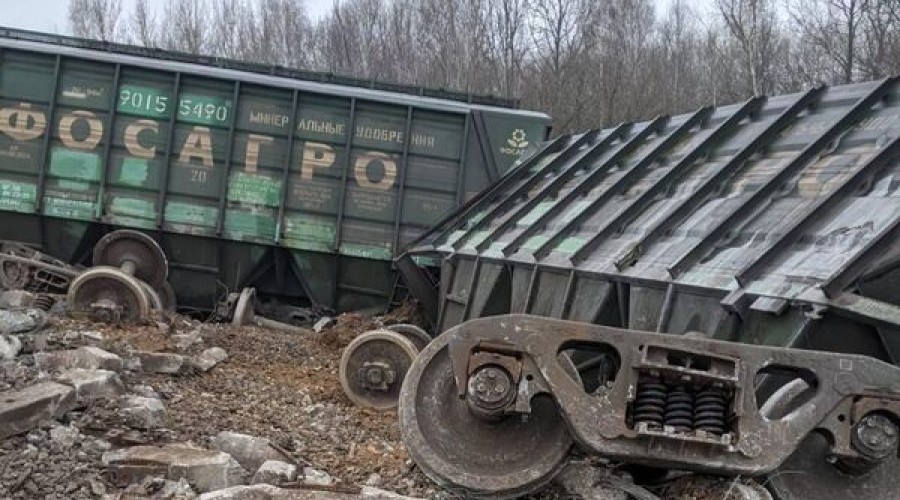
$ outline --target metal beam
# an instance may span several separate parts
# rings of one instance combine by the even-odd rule
[[[223,174],[220,178],[220,188],[218,208],[216,228],[216,235],[221,236],[224,227],[225,213],[227,202],[227,195],[232,163],[232,159],[234,151],[236,126],[240,96],[241,82],[236,80],[233,88],[232,107],[233,110],[229,126],[228,140],[225,163],[223,169]]]
[[[587,175],[567,194],[555,202],[553,206],[538,218],[504,247],[502,251],[505,256],[514,252],[534,234],[543,228],[545,224],[567,207],[596,180],[636,148],[651,134],[661,129],[668,120],[669,116],[659,116],[649,123],[629,140],[622,143],[606,160]],[[622,124],[600,143],[610,142],[631,128],[631,124]],[[580,159],[575,163],[579,166],[594,159],[593,154]],[[594,151],[600,151],[601,143]],[[602,146],[605,150],[607,144]]]
[[[174,149],[174,138],[178,109],[180,105],[180,91],[182,74],[178,71],[175,75],[173,94],[173,106],[169,122],[169,126],[166,145],[166,160],[161,169],[161,175],[157,205],[157,228],[161,228],[163,223],[168,187],[169,175],[172,168],[172,153]]]
[[[468,138],[471,128],[471,115],[467,113],[464,119],[463,135],[460,148],[460,159],[458,165],[456,192],[456,206],[462,206],[465,194],[465,171],[468,153]]]
[[[528,166],[540,161],[548,154],[556,151],[566,136],[560,136],[548,142],[538,151],[523,163],[509,172],[496,183],[479,194],[460,208],[444,218],[432,227],[443,228],[433,237],[432,241],[438,241],[446,237],[455,226],[456,220],[467,220],[476,205],[480,206],[482,200],[489,199],[498,194],[502,194],[513,182],[519,180],[529,173],[530,169]],[[474,130],[474,119],[467,119],[472,121]],[[466,182],[463,174],[463,182]],[[464,190],[464,185],[460,188]]]
[[[702,141],[642,193],[635,197],[625,208],[621,210],[572,255],[571,260],[575,262],[582,260],[605,239],[636,218],[642,211],[649,208],[650,204],[659,193],[669,188],[670,184],[674,182],[712,147],[733,131],[743,119],[759,109],[765,98],[757,97],[748,100],[736,111],[723,121]],[[633,168],[629,173],[645,168],[643,162],[653,163],[653,158],[645,157],[641,164]],[[714,113],[710,109],[709,118]]]
[[[885,254],[884,242],[893,241],[900,237],[900,217],[897,217],[871,238],[855,256],[852,260],[845,263],[824,281],[820,287],[825,295],[830,298],[837,298],[843,290],[862,274],[877,260]]]
[[[855,172],[847,177],[834,191],[808,206],[800,217],[796,219],[785,231],[783,235],[759,254],[757,258],[738,272],[735,277],[742,287],[761,271],[765,267],[772,262],[772,258],[800,239],[811,226],[857,188],[867,178],[873,176],[890,161],[896,158],[900,150],[900,136],[898,136],[870,158],[866,163]]]
[[[39,164],[38,178],[35,203],[35,213],[41,213],[43,208],[43,200],[46,187],[46,173],[49,168],[49,163],[51,159],[49,154],[51,143],[52,130],[56,113],[56,105],[57,95],[59,91],[59,77],[61,70],[61,56],[57,54],[55,61],[52,87],[52,91],[48,105],[48,126],[46,130],[40,155],[41,157]]]
[[[109,101],[109,120],[107,128],[104,134],[104,148],[98,189],[97,202],[95,206],[95,211],[94,218],[99,220],[104,212],[104,200],[108,181],[109,169],[109,163],[114,133],[114,128],[116,113],[116,105],[118,101],[118,92],[121,75],[121,64],[115,64],[113,83]]]
[[[571,232],[577,228],[587,219],[593,215],[598,208],[614,197],[624,192],[625,188],[638,178],[640,174],[644,173],[644,169],[653,164],[661,154],[676,144],[696,125],[706,119],[714,109],[710,107],[703,107],[696,111],[674,130],[666,136],[654,147],[642,155],[636,164],[631,168],[623,173],[615,182],[579,211],[579,213],[570,219],[533,253],[535,258],[539,260],[547,254]],[[583,183],[572,191],[580,194],[590,189],[591,185],[583,186]]]
[[[345,206],[346,194],[348,187],[349,172],[351,168],[353,139],[355,132],[355,128],[357,101],[355,97],[350,100],[349,118],[347,130],[347,136],[345,140],[345,160],[344,167],[342,171],[341,186],[339,193],[338,208],[335,231],[334,252],[334,278],[332,281],[332,306],[337,304],[337,295],[340,287],[339,282],[341,271],[341,261],[344,257],[340,253]]]
[[[284,221],[290,174],[293,165],[294,157],[294,146],[295,142],[297,114],[299,102],[299,91],[295,89],[292,93],[292,102],[290,120],[290,128],[288,132],[287,153],[287,159],[283,168],[281,182],[281,192],[276,221],[276,225],[274,239],[276,245],[280,244],[283,236]],[[302,161],[302,152],[301,154],[301,163]]]
[[[495,203],[490,208],[480,219],[472,224],[453,244],[454,248],[458,248],[476,232],[481,229],[496,216],[504,214],[514,202],[530,188],[543,174],[547,168],[552,168],[560,163],[565,161],[572,155],[572,151],[589,139],[588,134],[584,134],[573,143],[565,146],[561,153],[552,160],[543,168],[533,172],[531,168],[526,169],[522,168],[518,173],[522,174],[522,181],[511,191],[500,192],[501,198]]]
[[[407,175],[409,166],[409,151],[411,138],[413,115],[413,107],[408,105],[406,119],[404,140],[400,166],[399,184],[395,201],[394,230],[391,252],[392,256],[396,256],[400,238],[401,225],[403,214],[403,200]]]
[[[566,176],[585,154],[596,149],[602,141],[580,155],[577,154],[583,145],[589,144],[603,131],[597,130],[583,134],[570,144],[544,167],[534,172],[511,192],[505,195],[501,201],[493,206],[489,212],[462,235],[453,247],[458,248],[478,230],[488,224],[497,217],[503,217],[498,226],[492,230],[489,236],[485,241],[509,227],[509,223],[528,211],[537,204],[538,197],[533,197],[521,203],[521,198],[534,188],[543,178],[548,170],[553,169],[560,165],[565,165],[554,180],[547,187],[559,185],[562,179],[567,179]],[[483,247],[484,241],[474,247],[480,251]],[[515,204],[520,204],[516,209]]]
[[[706,253],[709,246],[718,241],[727,232],[737,227],[739,220],[749,215],[754,210],[786,181],[801,169],[832,141],[837,138],[857,122],[878,101],[883,97],[892,86],[895,78],[889,78],[881,81],[867,94],[857,101],[855,105],[839,118],[833,122],[831,126],[800,152],[777,173],[743,203],[734,208],[727,214],[708,232],[702,237],[700,241],[681,256],[668,270],[671,277],[676,278]]]
[[[676,221],[681,221],[700,206],[703,200],[710,196],[726,178],[733,175],[745,164],[747,160],[767,145],[795,120],[798,114],[823,93],[825,87],[817,87],[805,93],[787,108],[774,120],[770,126],[761,131],[743,148],[709,177],[692,193],[646,230],[643,236],[615,259],[615,266],[620,270],[636,261],[646,249],[649,243],[662,235],[671,228]]]
[[[603,131],[599,130],[584,134],[551,162],[552,164],[567,163],[561,170],[555,178],[542,188],[542,192],[553,192],[571,179],[571,175],[587,162],[595,158],[606,151],[610,144],[619,138],[630,129],[631,123],[620,125],[590,147],[580,152],[581,145],[593,142]],[[508,211],[507,215],[496,228],[492,230],[490,235],[477,245],[476,249],[480,252],[489,245],[494,236],[502,233],[515,225],[520,218],[526,215],[541,202],[541,197],[535,196],[528,199],[513,211]],[[551,168],[549,164],[546,168],[539,171],[519,190],[508,197],[507,201],[514,203],[540,181],[544,170]],[[510,245],[504,245],[504,250]]]

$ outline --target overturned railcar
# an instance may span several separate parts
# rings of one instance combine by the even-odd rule
[[[0,240],[16,240],[73,263],[87,263],[95,243],[113,228],[135,228],[154,237],[166,253],[180,306],[212,310],[218,289],[255,286],[260,293],[292,302],[345,310],[386,306],[393,284],[391,260],[396,250],[425,230],[434,221],[502,175],[527,147],[546,138],[550,119],[544,114],[515,109],[512,101],[380,83],[120,45],[0,28]]]
[[[413,369],[420,380],[409,389],[409,405],[401,403],[401,418],[413,453],[434,476],[454,484],[461,466],[420,431],[427,402],[447,402],[432,394],[420,401],[416,392],[439,379],[429,364],[466,371],[467,345],[497,348],[496,359],[522,360],[522,351],[545,357],[554,341],[530,333],[553,327],[574,346],[595,338],[614,338],[642,353],[655,381],[668,370],[688,374],[680,383],[712,376],[719,358],[698,356],[710,364],[685,365],[683,355],[664,354],[671,350],[740,353],[740,349],[702,341],[696,337],[766,346],[819,350],[846,354],[792,372],[790,364],[803,358],[787,351],[750,349],[728,362],[736,381],[749,367],[765,369],[766,376],[743,382],[742,390],[791,397],[778,386],[801,378],[816,396],[868,394],[887,406],[897,403],[896,371],[862,382],[866,362],[853,355],[863,355],[896,365],[900,359],[900,125],[900,81],[891,77],[883,81],[817,88],[791,95],[753,98],[739,104],[703,108],[691,113],[556,138],[473,201],[436,225],[397,260],[405,279],[440,332],[453,329],[452,337],[422,354]],[[842,433],[808,441],[767,482],[779,498],[897,498],[900,487],[895,480],[897,423],[861,421],[855,411],[830,417],[854,430],[854,438],[884,446],[891,463],[869,474],[847,474],[827,464],[829,446],[850,446]],[[639,454],[673,459],[668,464],[722,470],[735,448],[701,448],[692,427],[675,425],[655,433],[651,425]],[[556,371],[547,380],[564,409],[569,426],[589,447],[624,432],[602,427],[616,423],[572,411]],[[484,317],[520,313],[638,331],[693,335],[667,343],[651,335],[646,340],[660,345],[660,360],[622,333],[551,320],[543,322],[506,316],[490,323]],[[668,423],[672,392],[658,403],[637,381],[637,391],[618,394],[632,408],[632,425],[644,418]],[[748,414],[716,396],[722,411],[717,439],[732,422],[747,422]],[[801,440],[782,426],[771,442],[758,441],[758,452]],[[438,281],[414,263],[429,261],[440,262]],[[498,481],[471,482],[459,475],[459,485],[504,489]],[[601,390],[615,378],[615,367],[590,389]],[[824,409],[812,403],[794,423]],[[457,373],[457,384],[474,370],[470,357],[467,371]],[[521,333],[523,345],[515,345],[516,331]]]

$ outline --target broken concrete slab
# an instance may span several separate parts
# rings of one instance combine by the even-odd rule
[[[30,307],[34,304],[35,296],[33,293],[23,290],[7,290],[0,293],[0,309],[10,309],[14,310],[19,309],[25,309]]]
[[[267,460],[261,465],[252,478],[251,484],[259,484],[263,483],[268,484],[277,485],[294,481],[297,475],[297,468],[295,465],[276,460]]]
[[[135,385],[130,387],[130,391],[134,394],[140,396],[148,398],[161,399],[160,396],[152,386],[148,385]]]
[[[144,373],[175,374],[184,374],[191,372],[191,368],[188,358],[179,354],[160,352],[135,351],[126,366],[135,371],[140,371]]]
[[[416,498],[402,495],[392,492],[369,486],[363,486],[360,493],[360,497],[365,498],[389,499],[400,500],[417,500]]]
[[[248,486],[236,486],[200,495],[199,500],[357,500],[365,498],[379,499],[384,498],[399,500],[420,500],[412,497],[403,496],[375,488],[365,488],[358,494],[339,493],[328,491],[317,491],[294,489],[286,489],[267,484],[257,484]]]
[[[44,371],[58,371],[76,368],[112,370],[117,372],[123,370],[123,361],[118,355],[93,346],[84,346],[76,349],[34,353],[35,364]]]
[[[77,368],[64,371],[57,377],[57,381],[74,388],[78,404],[86,404],[98,399],[113,399],[126,393],[123,383],[115,372],[107,370],[90,370]]]
[[[149,476],[144,478],[138,483],[131,484],[115,498],[130,499],[146,499],[151,498],[155,500],[191,500],[197,498],[197,494],[193,490],[188,482],[183,477],[177,481],[172,481],[160,476]]]
[[[176,350],[185,351],[195,344],[202,343],[202,338],[199,329],[195,329],[185,333],[173,334],[170,338],[170,345],[174,346]]]
[[[138,446],[106,452],[102,456],[102,462],[106,466],[113,482],[123,485],[148,475],[161,474],[171,480],[185,479],[198,492],[214,491],[243,483],[246,472],[231,456],[226,453],[184,445],[175,444],[162,446]]]
[[[131,427],[144,430],[155,429],[165,426],[166,414],[166,410],[164,404],[157,398],[146,397],[135,395],[130,395],[120,399],[120,413],[124,418],[126,423]]]
[[[28,387],[22,390],[0,393],[0,438],[4,438],[9,436],[26,432],[36,427],[40,421],[57,418],[76,407],[75,392],[73,388],[56,382],[43,382]]]
[[[308,485],[319,486],[329,486],[333,484],[334,480],[330,475],[323,471],[321,471],[311,467],[303,467],[303,482]]]
[[[230,454],[245,468],[251,471],[256,471],[266,460],[283,460],[284,456],[271,446],[271,442],[267,439],[229,431],[221,431],[211,442],[211,448]]]
[[[69,424],[68,426],[58,425],[50,429],[49,434],[50,439],[65,449],[71,448],[77,442],[80,437],[80,430],[76,426]]]
[[[0,333],[25,333],[35,331],[45,327],[47,320],[47,314],[38,309],[12,310],[8,310],[0,309]]]
[[[194,358],[194,363],[198,368],[204,372],[208,371],[218,364],[224,361],[229,357],[226,351],[220,347],[213,347],[205,350]]]
[[[10,360],[15,359],[22,349],[22,343],[17,336],[9,335],[0,335],[0,360]]]

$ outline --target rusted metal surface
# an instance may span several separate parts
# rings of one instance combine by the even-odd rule
[[[409,368],[423,344],[418,341],[419,346],[401,333],[385,329],[378,329],[366,332],[356,337],[343,351],[339,367],[339,378],[345,394],[357,405],[379,409],[389,409],[397,406],[402,383]]]
[[[498,184],[436,225],[396,261],[437,332],[450,331],[423,351],[421,365],[455,371],[453,404],[469,407],[464,434],[500,414],[527,412],[531,395],[549,392],[559,405],[560,421],[580,445],[610,458],[660,467],[709,471],[721,474],[772,474],[767,483],[779,499],[900,496],[896,468],[897,364],[900,360],[900,231],[900,98],[900,81],[889,80],[815,89],[792,95],[757,98],[742,103],[557,138],[513,170]],[[421,426],[420,438],[412,437],[411,453],[438,480],[479,490],[520,491],[546,478],[490,477],[448,457],[464,456],[457,442],[442,450],[436,433],[412,414],[452,413],[440,395],[449,381],[415,364],[407,403],[400,402],[403,427]],[[522,374],[534,369],[536,384],[515,376],[516,399],[500,411],[496,398],[469,394],[473,358],[467,339],[506,345],[496,361],[520,363]],[[565,351],[579,369],[580,385],[561,374],[555,356],[574,339],[577,345]],[[408,263],[429,261],[438,281]],[[522,313],[548,319],[477,319]],[[683,360],[700,357],[702,370],[692,370]],[[892,415],[895,420],[861,419],[871,413]],[[769,421],[759,416],[759,408],[772,415],[792,414]],[[832,435],[821,441],[813,429]]]
[[[130,230],[116,230],[101,238],[93,248],[93,267],[75,277],[67,291],[67,301],[70,314],[77,316],[86,316],[95,320],[111,323],[141,321],[147,319],[152,310],[171,310],[175,308],[174,292],[166,280],[168,275],[168,262],[162,249],[152,238],[141,232]]]
[[[65,293],[72,279],[76,277],[81,271],[80,267],[70,265],[58,259],[48,256],[29,246],[14,242],[0,242],[0,287],[7,289],[18,289],[36,292],[57,293]]]
[[[500,184],[444,220],[419,240],[398,260],[431,258],[441,262],[440,283],[430,289],[413,266],[399,266],[430,316],[437,332],[471,319],[495,314],[522,313],[677,334],[694,330],[722,340],[861,353],[894,363],[900,353],[900,342],[886,332],[900,326],[900,296],[896,292],[900,203],[896,183],[900,167],[900,83],[893,77],[881,81],[815,89],[792,95],[762,98],[683,115],[561,137],[509,173]]]
[[[339,311],[387,308],[395,278],[391,258],[444,214],[468,200],[508,170],[525,152],[547,137],[550,119],[546,114],[506,107],[510,103],[441,91],[359,82],[242,63],[0,28],[0,232],[0,239],[18,239],[71,263],[86,264],[87,251],[109,231],[128,227],[152,235],[170,258],[171,273],[182,307],[208,312],[215,307],[222,284],[234,292],[252,286],[275,307],[287,305]],[[137,273],[160,293],[161,280]]]
[[[830,435],[831,446],[817,456],[824,463],[827,456],[831,464],[822,479],[839,484],[841,476],[857,477],[887,468],[896,471],[900,410],[900,367],[859,355],[786,349],[711,340],[697,336],[675,336],[523,315],[507,315],[472,320],[450,329],[424,349],[410,369],[401,394],[399,413],[402,433],[413,458],[435,481],[483,495],[510,496],[522,494],[551,479],[573,441],[582,449],[609,459],[648,466],[724,474],[761,475],[775,470],[795,453],[807,436],[814,432]],[[614,353],[617,362],[609,368],[607,384],[589,389],[560,362],[559,353],[567,350]],[[770,396],[789,399],[778,404],[783,414],[761,414],[768,397],[758,390],[760,380],[777,375],[802,380],[810,390]],[[890,472],[880,481],[868,481],[869,494],[879,498],[894,497],[900,486]],[[536,439],[542,441],[530,457],[517,457],[516,452]],[[451,429],[438,433],[431,422],[438,420]]]
[[[166,282],[168,275],[168,262],[165,254],[157,242],[147,235],[138,231],[130,230],[117,230],[101,238],[94,247],[93,256],[93,265],[116,267],[156,288],[162,288]]]

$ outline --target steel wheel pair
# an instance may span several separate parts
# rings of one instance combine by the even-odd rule
[[[339,371],[340,382],[346,395],[356,404],[360,406],[381,409],[389,409],[397,406],[401,386],[406,373],[416,356],[432,339],[421,327],[409,324],[398,324],[365,332],[354,339],[344,350],[341,359]]]
[[[527,419],[514,415],[492,420],[480,417],[472,412],[465,398],[460,398],[453,372],[448,348],[452,335],[443,334],[424,348],[409,368],[400,393],[398,416],[403,440],[411,457],[428,477],[450,491],[464,492],[467,497],[484,498],[516,498],[537,491],[553,479],[561,470],[574,443],[565,421],[552,397],[545,395],[536,396],[531,402],[532,410]],[[873,469],[862,474],[848,473],[829,461],[830,444],[826,436],[813,432],[804,439],[796,451],[764,481],[778,500],[801,500],[811,498],[900,498],[900,476],[896,475],[900,462],[896,452]],[[777,393],[765,408],[780,407]],[[561,357],[564,369],[575,374]]]
[[[67,298],[69,310],[76,315],[86,315],[105,322],[138,321],[147,318],[153,309],[175,310],[175,293],[171,285],[167,282],[168,264],[164,253],[159,245],[147,235],[138,231],[120,230],[108,234],[95,245],[93,255],[94,267],[78,275],[69,286]]]

